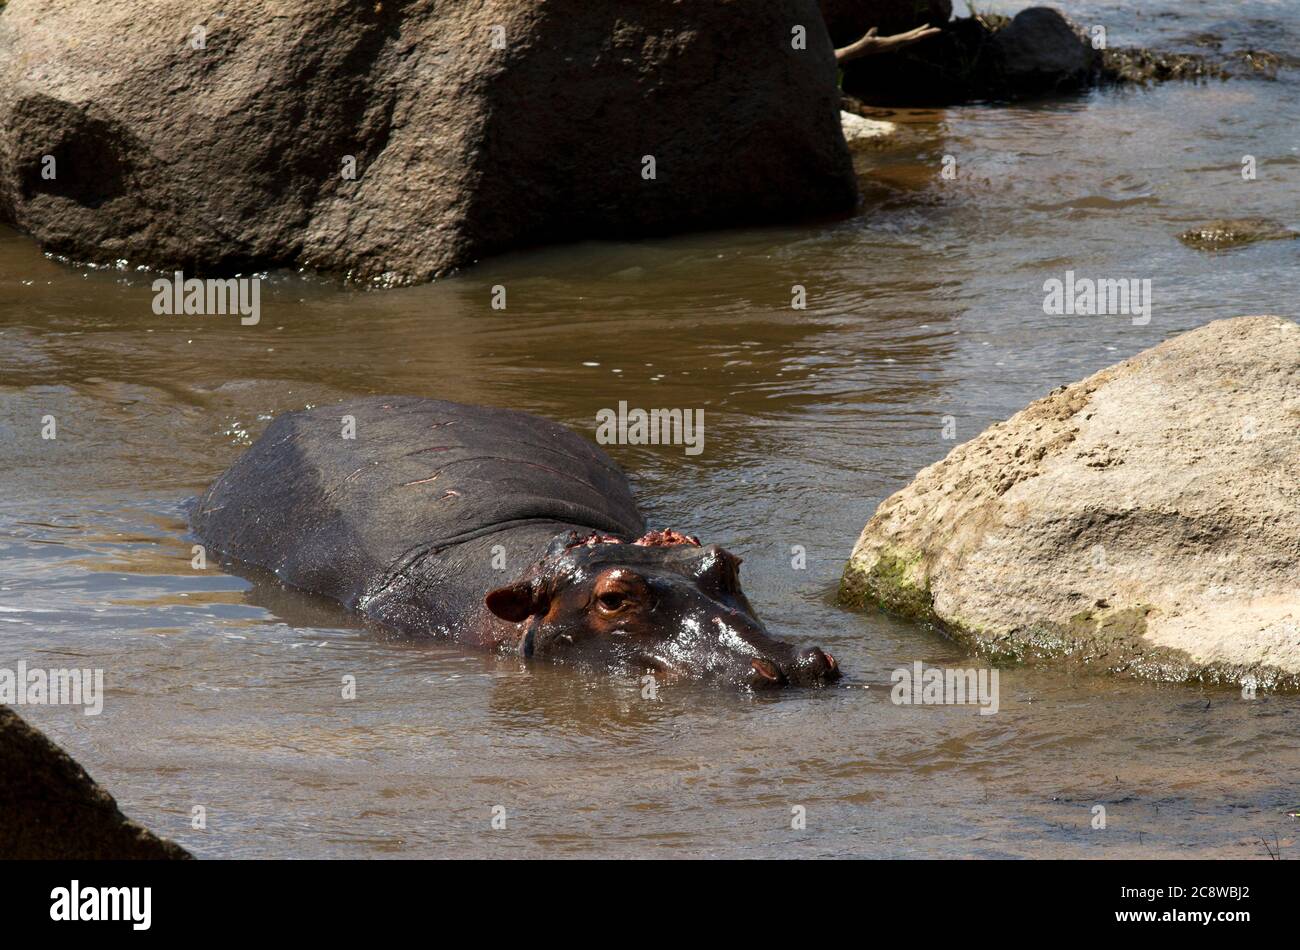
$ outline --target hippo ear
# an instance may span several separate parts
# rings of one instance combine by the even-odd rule
[[[496,589],[486,594],[485,603],[490,612],[497,617],[512,623],[519,623],[536,613],[542,612],[546,606],[538,596],[534,586],[529,583],[519,583]]]

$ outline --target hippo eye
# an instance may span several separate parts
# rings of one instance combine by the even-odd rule
[[[626,604],[628,598],[624,593],[615,591],[610,591],[599,595],[597,599],[600,606],[604,609],[611,612],[617,611],[623,608]]]

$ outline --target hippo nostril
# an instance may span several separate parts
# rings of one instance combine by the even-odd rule
[[[781,675],[774,665],[762,659],[754,659],[751,663],[751,668],[764,678],[772,682],[781,682]]]
[[[805,673],[815,680],[832,680],[838,678],[840,674],[837,662],[833,656],[816,647],[812,647],[804,651],[799,658],[800,666]]]
[[[814,668],[824,667],[829,665],[828,657],[820,648],[812,647],[803,652],[801,659],[811,667]]]

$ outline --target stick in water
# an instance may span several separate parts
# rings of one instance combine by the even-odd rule
[[[848,61],[868,55],[891,52],[924,40],[942,31],[938,28],[926,24],[907,32],[886,37],[877,37],[877,28],[873,27],[860,39],[850,45],[835,51],[836,61],[841,65]]]

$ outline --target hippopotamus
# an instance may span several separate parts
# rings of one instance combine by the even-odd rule
[[[700,679],[752,688],[829,685],[841,675],[833,656],[815,647],[801,649],[770,636],[739,586],[740,557],[677,530],[647,531],[624,473],[600,448],[562,426],[526,412],[413,397],[369,397],[279,415],[237,461],[208,488],[191,511],[194,532],[223,562],[270,572],[286,585],[323,596],[383,627],[409,636],[433,636],[522,657],[659,677]]]

